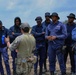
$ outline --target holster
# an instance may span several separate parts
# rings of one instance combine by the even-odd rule
[[[74,44],[72,48],[72,50],[76,56],[76,44]]]
[[[64,55],[66,51],[66,46],[63,46],[61,50],[61,51]]]
[[[61,52],[60,53],[66,54],[65,53],[66,46],[63,46],[57,49]]]

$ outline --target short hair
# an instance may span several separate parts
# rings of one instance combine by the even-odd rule
[[[29,32],[30,28],[28,27],[24,27],[26,28],[22,28],[23,31],[27,33]]]

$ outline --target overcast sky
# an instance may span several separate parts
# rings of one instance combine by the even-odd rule
[[[13,24],[14,26],[14,18],[18,16],[20,17],[23,23],[26,22],[27,22],[32,26],[36,24],[35,19],[37,16],[42,16],[42,17],[44,21],[44,16],[45,12],[51,12],[49,13],[56,12],[59,14],[61,22],[62,21],[67,20],[67,17],[66,16],[70,14],[68,13],[72,13],[76,14],[76,0],[0,0],[0,21],[1,19],[5,27],[6,26],[8,28],[12,26]]]

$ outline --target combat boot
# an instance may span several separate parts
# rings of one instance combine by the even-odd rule
[[[40,75],[42,75],[42,69],[40,69],[39,74]]]
[[[0,75],[4,75],[5,74],[0,74]]]
[[[64,73],[60,74],[62,75],[66,75],[65,71]]]
[[[76,75],[76,74],[72,72],[71,75]]]
[[[16,75],[16,71],[14,69],[13,74],[14,75]]]
[[[53,71],[52,72],[51,70],[50,75],[55,75]]]
[[[34,75],[37,75],[37,70],[34,70]]]
[[[47,72],[46,62],[44,62],[44,72]]]

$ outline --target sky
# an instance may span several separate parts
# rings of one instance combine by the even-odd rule
[[[76,0],[0,0],[0,19],[3,23],[4,26],[8,28],[14,25],[14,18],[16,17],[20,17],[22,21],[22,23],[26,23],[25,22],[29,23],[31,27],[35,25],[36,25],[35,19],[37,16],[41,16],[43,18],[43,22],[45,19],[45,14],[46,12],[50,12],[51,15],[53,12],[57,12],[58,13],[60,17],[60,21],[62,21],[62,22],[68,19],[67,18],[66,16],[67,16],[71,13],[72,13],[76,14]]]

